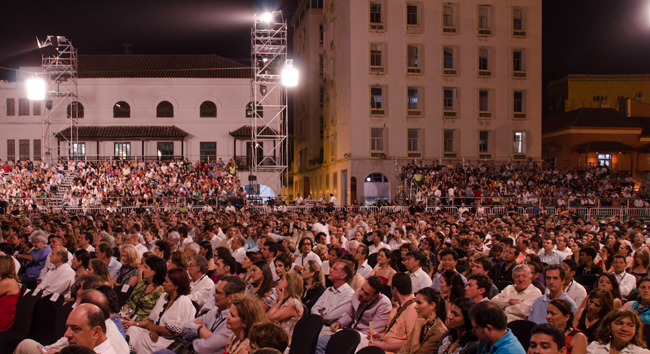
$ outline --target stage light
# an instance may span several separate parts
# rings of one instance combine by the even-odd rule
[[[298,82],[298,71],[293,66],[293,60],[288,59],[290,60],[287,60],[286,65],[283,71],[282,72],[282,81],[283,85],[289,87],[293,87],[297,86]]]
[[[265,96],[267,92],[267,88],[266,84],[261,84],[260,87],[260,93],[264,96]]]
[[[273,14],[270,12],[265,12],[261,17],[261,21],[267,23],[271,23],[273,20]]]
[[[45,100],[45,94],[46,88],[44,80],[37,78],[27,79],[28,100]]]

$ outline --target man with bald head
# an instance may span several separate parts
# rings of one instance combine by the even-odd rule
[[[77,296],[77,306],[70,314],[66,323],[68,329],[62,338],[53,344],[43,347],[47,353],[52,353],[70,345],[80,345],[93,349],[96,353],[107,354],[129,354],[130,350],[126,341],[110,318],[110,312],[108,302],[104,294],[94,289],[85,290]],[[42,345],[30,339],[25,339],[19,344],[14,353],[17,354],[43,354]],[[100,317],[103,324],[101,326],[96,323]],[[101,336],[95,329],[101,327]],[[86,316],[86,322],[83,321],[83,316]],[[89,314],[87,309],[92,309]],[[80,310],[84,310],[81,312],[74,312]],[[89,315],[93,313],[95,317]],[[93,317],[93,322],[89,321]]]

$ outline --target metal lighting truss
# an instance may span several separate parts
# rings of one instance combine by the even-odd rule
[[[287,22],[283,19],[281,10],[261,16],[256,15],[251,33],[252,74],[251,87],[251,103],[247,109],[247,114],[251,119],[251,150],[252,160],[250,164],[249,193],[253,199],[259,199],[261,192],[260,185],[274,185],[279,186],[279,197],[286,198],[288,191],[289,154],[288,129],[287,90],[282,81],[282,72],[287,63]],[[265,180],[258,180],[263,176]]]
[[[40,48],[52,47],[51,55],[42,57],[42,69],[47,88],[45,106],[42,110],[42,135],[44,152],[48,163],[52,164],[52,151],[55,147],[53,143],[56,133],[66,127],[70,126],[70,135],[64,137],[68,143],[68,157],[72,159],[78,144],[78,104],[71,105],[71,112],[67,111],[68,103],[77,102],[78,94],[78,62],[77,50],[66,37],[49,35],[46,40],[39,44]],[[65,115],[67,119],[57,131],[52,131],[52,113],[61,107],[66,110]],[[57,144],[57,157],[60,158],[58,148]]]

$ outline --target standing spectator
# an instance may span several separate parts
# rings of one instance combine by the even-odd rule
[[[507,327],[507,319],[506,315],[499,306],[490,301],[484,301],[476,304],[470,308],[469,313],[473,330],[480,342],[477,348],[477,353],[506,354],[525,354],[526,352],[518,340]]]

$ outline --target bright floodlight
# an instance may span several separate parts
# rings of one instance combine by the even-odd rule
[[[32,78],[27,80],[28,97],[29,100],[45,100],[45,84],[44,80],[36,78]]]
[[[261,20],[266,23],[271,23],[273,20],[273,16],[271,12],[266,12],[261,16]]]
[[[287,60],[287,61],[286,65],[282,73],[282,82],[284,86],[291,87],[297,86],[298,82],[298,73],[297,69],[293,67],[293,65],[292,60]]]

